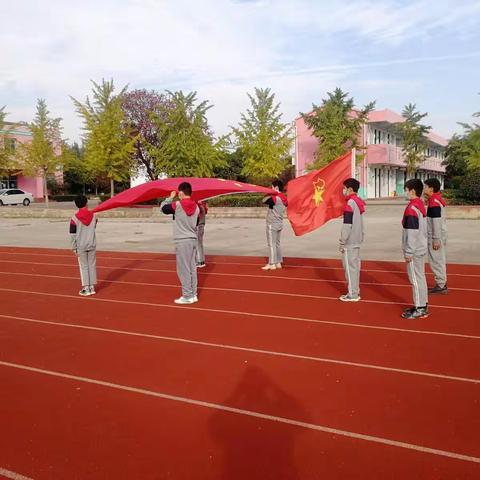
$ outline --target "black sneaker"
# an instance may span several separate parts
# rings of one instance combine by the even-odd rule
[[[428,309],[428,307],[419,307],[417,308],[410,308],[405,310],[402,314],[402,318],[407,319],[422,319],[426,318],[430,315]]]
[[[448,293],[448,289],[446,284],[444,287],[441,287],[437,285],[436,285],[432,288],[431,288],[428,290],[429,294],[438,294],[445,295]]]

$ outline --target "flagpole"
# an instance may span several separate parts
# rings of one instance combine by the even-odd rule
[[[351,162],[351,174],[352,178],[355,178],[356,172],[356,148],[354,148],[352,149]]]

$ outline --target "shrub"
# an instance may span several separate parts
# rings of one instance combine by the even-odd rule
[[[57,202],[69,202],[74,201],[77,195],[52,195],[54,196],[49,196],[50,199]]]
[[[459,189],[461,184],[465,177],[466,176],[460,175],[462,176],[455,176],[450,179],[450,181],[452,188],[456,190]]]
[[[262,200],[263,196],[256,194],[239,194],[237,195],[229,195],[218,197],[208,201],[208,205],[214,207],[258,207],[262,206]]]
[[[468,172],[464,178],[460,185],[459,192],[465,199],[476,202],[480,202],[480,169],[476,169]]]

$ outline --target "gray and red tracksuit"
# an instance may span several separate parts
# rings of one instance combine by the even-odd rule
[[[283,262],[283,257],[281,251],[280,241],[283,224],[284,214],[288,204],[287,197],[281,193],[267,197],[262,201],[269,207],[268,210],[266,220],[266,228],[267,242],[269,254],[268,264],[277,264]]]
[[[173,229],[173,234],[175,246],[177,274],[182,286],[182,297],[189,299],[197,295],[197,246],[197,226],[199,214],[199,208],[196,202],[189,198],[174,202],[169,197],[162,202],[161,206],[163,214],[169,214],[173,215],[174,222]]]
[[[343,222],[340,239],[340,245],[343,249],[343,254],[342,261],[348,286],[348,295],[354,298],[358,297],[360,293],[360,269],[361,265],[360,254],[360,248],[364,238],[364,228],[363,215],[365,211],[365,202],[359,198],[357,194],[350,194],[346,199],[343,216]]]
[[[82,287],[94,286],[97,282],[96,269],[96,228],[97,220],[93,213],[85,207],[78,210],[78,212],[71,218],[70,223],[69,232],[71,236],[72,247],[73,251],[77,254],[80,272]]]
[[[197,231],[197,263],[204,263],[205,261],[204,248],[203,243],[204,233],[206,221],[206,216],[208,212],[208,207],[206,203],[200,201],[199,203],[198,201],[199,213]]]
[[[428,200],[427,217],[428,256],[430,266],[434,275],[436,285],[443,288],[447,284],[446,261],[447,225],[446,224],[445,211],[446,203],[439,192],[432,195]],[[433,250],[433,241],[439,242],[441,247],[437,250]]]
[[[419,198],[415,198],[410,201],[405,210],[402,222],[403,229],[402,236],[402,248],[404,256],[413,259],[407,265],[408,276],[413,289],[413,300],[415,307],[426,307],[428,303],[428,292],[425,274],[425,260],[427,252],[427,231],[426,210],[423,201]]]

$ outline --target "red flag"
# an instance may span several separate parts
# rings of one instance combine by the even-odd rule
[[[287,186],[288,198],[288,217],[296,236],[300,236],[315,230],[331,219],[341,216],[343,212],[345,201],[343,194],[343,182],[352,176],[352,151],[336,159],[321,169],[290,181]]]
[[[119,207],[125,207],[133,204],[160,198],[168,197],[172,191],[177,190],[181,182],[189,182],[192,186],[192,199],[198,201],[207,199],[222,195],[238,193],[260,193],[266,195],[276,193],[273,189],[235,181],[212,178],[167,178],[169,179],[151,181],[126,190],[116,195],[93,209],[95,213]]]

